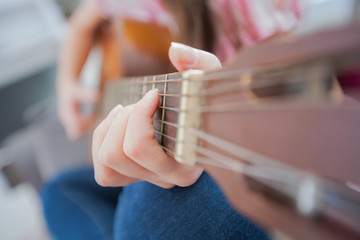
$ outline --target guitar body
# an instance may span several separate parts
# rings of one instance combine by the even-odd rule
[[[174,70],[168,58],[168,49],[173,38],[168,28],[163,26],[126,19],[116,19],[107,23],[99,29],[97,40],[97,44],[103,53],[102,60],[100,86],[101,93],[105,85],[122,77],[156,74],[162,74]],[[105,110],[102,110],[100,104],[98,111],[100,120],[104,117],[100,114]]]
[[[120,77],[159,74],[165,73],[173,69],[170,65],[168,58],[168,49],[173,38],[168,28],[163,26],[159,26],[155,24],[139,22],[139,21],[123,19],[117,19],[101,27],[98,39],[98,44],[102,50],[103,54],[102,75],[102,84]],[[133,66],[143,66],[141,69]]]

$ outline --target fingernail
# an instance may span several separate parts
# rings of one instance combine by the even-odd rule
[[[190,68],[191,67],[196,65],[199,57],[197,51],[196,51],[192,48],[186,45],[180,43],[174,42],[172,42],[171,45],[172,49],[175,56],[176,60],[183,64],[185,66]]]
[[[141,102],[141,104],[144,104],[148,106],[151,106],[152,104],[155,100],[155,96],[159,95],[158,94],[158,89],[153,89],[149,91],[144,95],[144,97],[138,102]]]
[[[120,104],[119,104],[111,110],[107,117],[113,117],[117,115],[117,113],[124,107]]]
[[[145,94],[143,98],[150,98],[156,95],[158,95],[158,89],[154,88],[156,89],[153,89],[149,91]]]

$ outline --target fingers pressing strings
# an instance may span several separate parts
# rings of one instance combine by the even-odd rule
[[[195,182],[202,172],[201,168],[189,166],[178,163],[166,154],[158,143],[155,137],[153,128],[152,117],[155,112],[158,105],[159,99],[157,95],[157,90],[152,90],[146,94],[146,96],[137,103],[130,115],[124,142],[124,151],[126,155],[145,168],[161,176],[173,183],[180,186],[187,186]],[[151,155],[151,161],[148,160]],[[137,134],[140,132],[142,133],[141,135]]]
[[[92,154],[95,174],[95,178],[98,184],[105,187],[114,186],[124,186],[137,181],[137,179],[133,179],[120,174],[111,168],[103,164],[99,159],[99,150],[105,137],[107,132],[113,121],[119,113],[121,109],[123,109],[122,105],[117,105],[99,125],[94,132],[92,146]]]

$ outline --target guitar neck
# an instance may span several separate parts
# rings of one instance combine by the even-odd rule
[[[182,77],[182,73],[173,73],[168,74],[149,76],[125,78],[114,81],[109,81],[106,85],[104,91],[105,92],[101,111],[101,115],[106,115],[112,108],[118,104],[122,104],[124,106],[135,103],[139,100],[151,89],[158,89],[160,98],[159,107],[154,116],[154,127],[157,139],[160,144],[167,147],[172,150],[174,150],[174,143],[171,143],[162,136],[165,133],[175,136],[176,133],[172,133],[160,121],[168,121],[176,123],[177,121],[177,111],[165,111],[169,108],[178,108],[180,100]]]
[[[266,103],[274,101],[281,105],[285,106],[295,100],[303,99],[302,103],[316,104],[322,101],[327,101],[332,98],[333,80],[327,64],[304,63],[286,67],[282,66],[262,67],[255,70],[241,70],[223,71],[206,73],[200,72],[196,79],[189,79],[187,72],[148,76],[124,78],[107,82],[101,111],[104,117],[116,104],[128,105],[135,103],[139,100],[151,89],[158,89],[160,99],[158,108],[153,118],[154,129],[156,138],[168,153],[175,155],[176,140],[179,126],[187,123],[179,121],[179,114],[186,112],[186,117],[197,118],[201,122],[201,114],[208,112],[232,112],[258,110],[258,107],[271,108]],[[234,99],[213,106],[209,100],[213,98],[220,98],[225,95],[234,95]],[[193,101],[197,101],[181,110],[181,101]],[[188,89],[184,91],[184,83],[188,79]],[[254,106],[254,103],[262,104]],[[317,78],[310,78],[310,75]]]

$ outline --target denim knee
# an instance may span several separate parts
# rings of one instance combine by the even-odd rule
[[[120,190],[103,188],[97,185],[93,176],[93,170],[90,168],[79,168],[64,172],[44,186],[41,195],[43,206],[44,215],[50,232],[55,239],[112,239],[112,224],[117,200]]]

